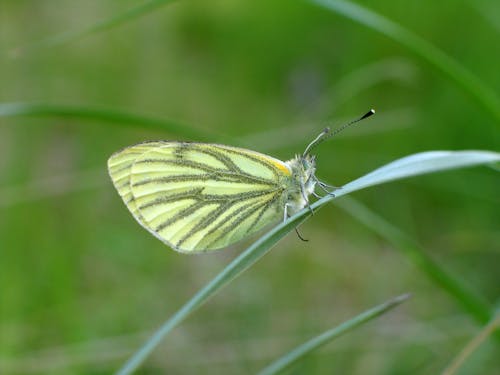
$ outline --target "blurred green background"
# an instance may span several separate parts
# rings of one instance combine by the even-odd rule
[[[9,107],[0,108],[0,374],[107,374],[119,367],[147,336],[251,242],[211,255],[188,256],[175,253],[141,228],[127,211],[106,174],[106,160],[115,150],[145,140],[165,139],[209,141],[247,147],[286,160],[302,150],[326,124],[335,126],[375,108],[377,115],[317,149],[319,178],[339,186],[399,157],[424,150],[499,149],[498,119],[448,76],[398,42],[347,18],[307,1],[176,1],[113,28],[52,46],[36,44],[43,38],[85,28],[137,5],[138,1],[2,1],[0,5],[0,102],[52,104],[52,114],[39,112],[29,116],[10,116]],[[315,353],[290,372],[296,374],[439,374],[482,326],[399,250],[332,203],[318,212],[300,228],[307,243],[290,234],[273,251],[175,330],[140,370],[143,374],[252,374],[289,349],[328,328],[398,294],[411,291],[413,298],[402,306]],[[499,177],[491,168],[476,168],[425,176],[368,189],[353,196],[413,238],[441,266],[494,306],[500,295]],[[494,91],[500,92],[498,17],[500,6],[496,1],[405,1],[359,2],[421,36],[458,61]],[[61,110],[68,107],[113,110],[185,124],[178,132],[153,126],[106,121],[102,116],[75,116]],[[498,340],[489,339],[466,363],[460,374],[499,374]]]

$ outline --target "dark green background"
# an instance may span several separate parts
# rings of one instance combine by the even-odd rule
[[[106,176],[106,160],[115,150],[145,140],[165,139],[209,141],[247,147],[285,160],[302,151],[326,124],[336,126],[375,107],[378,115],[317,148],[319,178],[339,186],[399,157],[424,150],[499,149],[498,120],[444,73],[390,38],[307,1],[178,1],[113,28],[51,47],[31,44],[68,30],[79,30],[137,5],[136,1],[2,1],[0,5],[0,101],[105,108],[170,120],[189,126],[177,132],[151,127],[69,116],[2,117],[0,123],[0,373],[103,374],[113,371],[143,342],[144,338],[242,250],[246,243],[212,255],[189,256],[175,253],[136,224]],[[174,331],[140,371],[147,374],[251,374],[292,347],[363,310],[403,292],[414,293],[410,302],[317,352],[295,368],[295,374],[438,374],[482,327],[404,255],[332,203],[300,227],[307,244],[291,234],[255,266]],[[425,176],[368,189],[353,196],[411,236],[436,262],[494,305],[500,294],[499,178],[495,171],[484,167]],[[500,28],[494,18],[500,11],[496,1],[385,1],[362,3],[426,39],[459,62],[493,90],[499,91]],[[463,367],[461,374],[494,374],[500,367],[497,342],[490,340]]]

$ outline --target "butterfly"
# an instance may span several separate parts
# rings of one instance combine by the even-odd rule
[[[373,109],[359,119],[345,125],[332,133],[328,127],[307,146],[303,153],[287,161],[283,161],[255,151],[218,144],[170,141],[155,141],[140,143],[115,153],[108,159],[108,170],[113,183],[125,204],[139,224],[176,251],[187,253],[196,253],[222,249],[249,236],[271,223],[286,219],[309,205],[309,195],[318,196],[314,191],[318,186],[330,194],[329,185],[320,182],[315,175],[316,167],[315,156],[311,155],[311,150],[324,140],[348,126],[373,114]]]

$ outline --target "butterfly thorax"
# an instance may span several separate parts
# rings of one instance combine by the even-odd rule
[[[286,201],[287,216],[290,216],[296,213],[305,207],[309,205],[308,196],[313,193],[316,183],[315,172],[316,170],[315,157],[310,155],[299,155],[294,158],[285,162],[285,163],[290,169],[292,173],[287,191],[288,195]]]

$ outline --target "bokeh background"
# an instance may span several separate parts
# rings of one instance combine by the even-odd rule
[[[106,160],[115,150],[145,140],[165,139],[209,141],[247,147],[286,160],[302,150],[325,125],[338,125],[376,107],[377,115],[318,148],[318,177],[339,186],[401,156],[430,149],[499,149],[499,120],[446,74],[399,42],[309,1],[176,1],[110,28],[59,43],[40,42],[67,31],[77,31],[121,13],[140,3],[136,1],[1,1],[0,8],[0,372],[4,374],[107,374],[117,369],[145,338],[251,242],[212,255],[188,256],[175,253],[138,226],[124,206],[106,174]],[[251,374],[299,343],[368,308],[406,291],[414,297],[402,306],[313,354],[290,372],[296,374],[439,374],[481,328],[481,324],[400,250],[333,203],[318,212],[300,228],[307,243],[290,234],[274,250],[176,329],[139,371],[145,374]],[[484,167],[419,177],[368,189],[352,196],[412,238],[437,264],[494,307],[500,294],[499,173]],[[455,59],[493,91],[500,92],[498,6],[496,1],[402,1],[359,2],[412,31]],[[467,361],[460,374],[499,374],[498,340],[490,339]],[[120,121],[110,121],[117,113],[124,114]]]

